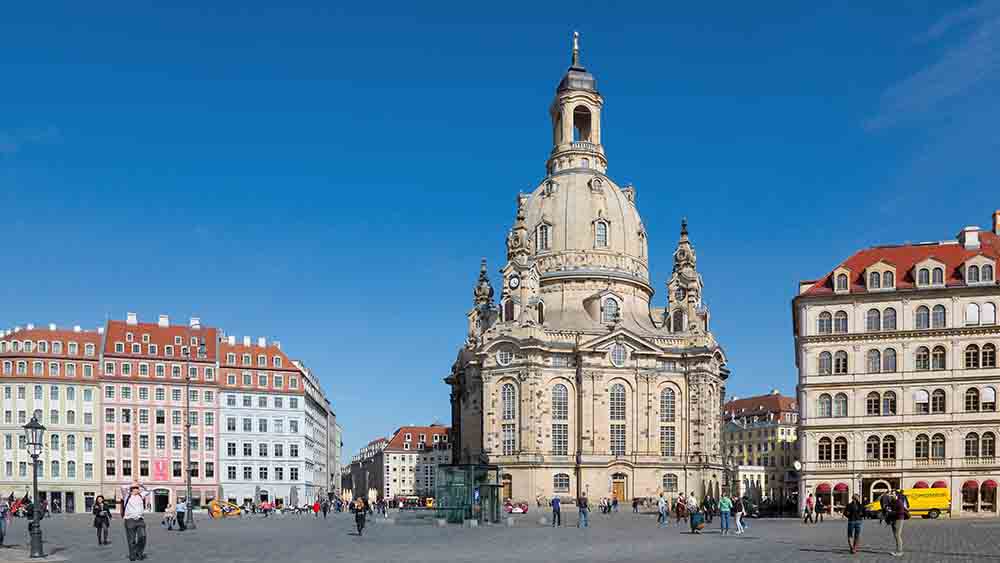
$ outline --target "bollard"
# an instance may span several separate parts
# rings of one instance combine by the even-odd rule
[[[447,526],[447,520],[444,518],[439,518],[435,520],[436,527],[440,527],[442,528]]]
[[[514,527],[514,522],[515,522],[513,517],[507,517],[505,520],[505,526],[508,527]]]

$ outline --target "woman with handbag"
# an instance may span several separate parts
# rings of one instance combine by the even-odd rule
[[[111,516],[111,512],[107,505],[103,495],[98,495],[95,500],[92,511],[94,518],[93,524],[97,531],[98,545],[110,545],[108,538]]]

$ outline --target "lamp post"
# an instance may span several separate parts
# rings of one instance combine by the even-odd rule
[[[42,452],[45,427],[39,423],[36,417],[32,417],[28,424],[23,427],[26,439],[26,449],[33,462],[33,502],[32,521],[29,525],[30,541],[30,558],[46,557],[43,551],[43,541],[41,527],[41,506],[39,501],[38,484],[38,458]]]
[[[186,482],[186,497],[185,501],[187,510],[185,511],[186,527],[190,529],[195,529],[196,527],[194,522],[192,501],[193,495],[192,484],[191,480],[192,476],[191,428],[191,409],[190,404],[191,388],[191,352],[192,348],[191,339],[191,331],[189,327],[186,334],[187,338],[187,352],[185,353],[186,363],[185,367],[186,371],[185,376],[185,425],[186,457],[186,470],[185,474]]]
[[[725,469],[727,477],[727,481],[728,489],[727,493],[731,496],[735,495],[734,494],[734,456],[730,454],[726,456],[725,463]]]

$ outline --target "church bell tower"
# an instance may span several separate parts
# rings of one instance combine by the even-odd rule
[[[574,32],[571,65],[560,82],[550,111],[553,127],[553,148],[547,163],[547,173],[551,175],[561,170],[573,168],[591,168],[606,174],[607,163],[601,139],[601,116],[604,100],[597,90],[596,79],[580,64],[579,41],[579,33]]]

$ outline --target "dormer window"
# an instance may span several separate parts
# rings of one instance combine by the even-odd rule
[[[974,265],[967,266],[966,275],[966,283],[978,283],[980,280],[980,270],[978,266]]]
[[[925,286],[930,284],[930,271],[926,268],[921,268],[918,273],[918,285]]]
[[[608,248],[608,222],[599,219],[595,224],[595,248]]]
[[[869,277],[868,289],[880,289],[881,285],[881,276],[879,272],[872,272]]]
[[[944,285],[944,272],[942,268],[938,267],[933,269],[932,276],[932,281],[933,285]]]
[[[835,289],[838,291],[848,291],[848,276],[844,273],[837,275],[836,280],[836,284]]]
[[[882,284],[883,288],[894,288],[894,275],[892,271],[887,271],[883,273],[883,279]]]
[[[981,268],[981,282],[993,282],[994,278],[993,265],[983,265]]]
[[[602,307],[602,322],[607,323],[613,323],[618,320],[619,312],[619,304],[614,298],[608,298],[604,300]]]

